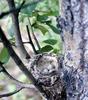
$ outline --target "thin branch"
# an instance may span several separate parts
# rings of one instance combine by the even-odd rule
[[[35,36],[31,23],[29,18],[28,17],[29,24],[31,28],[32,33],[37,46],[40,51],[41,48],[37,39]]]
[[[18,18],[20,9],[21,9],[24,3],[24,0],[19,8],[19,10],[15,11],[17,12],[12,13],[12,20],[14,27],[14,33],[16,41],[16,45],[18,48],[20,54],[22,58],[30,58],[30,56],[26,50],[23,44],[21,34],[19,23],[19,19]],[[15,9],[16,9],[15,3],[14,0],[7,0],[10,10]]]
[[[0,65],[1,69],[2,67],[2,72],[7,76],[17,85],[21,87],[26,88],[37,91],[37,90],[33,84],[27,84],[20,81],[19,81],[10,75],[6,70],[3,65]]]
[[[1,66],[0,67],[2,67],[3,70],[1,71],[12,80],[15,81],[13,82],[20,86],[23,87],[24,87],[24,83],[21,82],[17,80],[9,74],[3,66]]]
[[[4,97],[8,97],[13,95],[17,93],[23,89],[21,86],[20,88],[12,92],[3,94],[0,94],[0,98]]]
[[[40,92],[45,94],[46,95],[47,95],[45,91],[44,91],[42,86],[39,84],[38,83],[31,73],[26,67],[17,55],[13,49],[10,43],[7,39],[5,35],[4,34],[4,33],[1,28],[0,26],[0,37],[4,45],[7,49],[10,55],[18,66],[21,71],[30,79],[35,86]]]
[[[20,6],[16,8],[11,9],[10,11],[2,12],[0,15],[0,19],[12,13],[18,12],[20,9],[28,8],[26,7],[31,6],[44,0],[37,0],[37,1],[26,4],[22,6]]]
[[[26,67],[17,55],[13,49],[10,43],[5,36],[3,31],[2,30],[0,26],[0,37],[5,47],[7,48],[10,55],[14,60],[20,69],[24,72],[27,77],[28,75],[28,78],[32,80],[32,82],[33,80],[35,84],[35,80],[36,81],[32,75],[28,70]]]
[[[3,69],[2,64],[3,64],[0,60],[0,73],[3,72]]]
[[[24,87],[24,83],[21,82],[17,80],[9,74],[5,68],[4,69],[3,63],[0,62],[0,64],[1,72],[2,72],[12,80],[18,85],[22,87]]]
[[[18,13],[19,13],[25,3],[25,0],[23,0],[23,1],[20,6],[17,12]],[[16,8],[15,7],[15,9],[16,9]]]
[[[36,50],[32,40],[31,37],[28,25],[26,25],[27,32],[28,34],[29,40],[34,52],[37,54],[38,53],[37,50]]]

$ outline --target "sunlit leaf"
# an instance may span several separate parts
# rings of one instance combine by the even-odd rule
[[[37,3],[35,3],[29,6],[24,9],[22,9],[21,13],[28,15],[26,16],[31,16],[33,11],[34,11],[37,5]]]
[[[1,50],[0,55],[0,61],[4,63],[7,63],[10,57],[10,56],[6,48],[5,47]]]
[[[51,45],[55,45],[57,42],[57,40],[55,39],[46,39],[48,40],[44,40],[43,42]]]
[[[53,11],[51,10],[47,12],[43,15],[46,16],[57,16],[58,12],[57,11]]]
[[[37,21],[42,22],[46,21],[48,18],[48,16],[40,15],[38,13],[37,17]]]
[[[53,53],[57,54],[59,51],[59,50],[55,48],[53,51]]]
[[[44,27],[44,26],[37,23],[34,23],[32,26],[35,28],[39,29],[42,33],[44,36],[47,31],[48,33],[48,29]]]
[[[47,45],[43,47],[39,50],[37,51],[40,53],[44,52],[48,52],[54,49],[53,48],[51,45]]]
[[[58,34],[60,33],[59,29],[52,25],[48,23],[46,23],[53,31],[54,32]]]
[[[33,16],[37,17],[38,13],[39,12],[34,11],[33,13],[32,11],[32,18]]]

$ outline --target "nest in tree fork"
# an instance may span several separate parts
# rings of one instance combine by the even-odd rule
[[[28,65],[28,69],[30,70],[34,77],[37,81],[39,85],[40,86],[42,87],[46,94],[44,94],[45,97],[49,99],[47,100],[66,100],[66,96],[65,91],[66,93],[65,89],[64,84],[60,76],[61,76],[61,64],[60,66],[61,59],[55,55],[51,54],[49,54],[43,53],[45,54],[40,54],[36,56],[34,56],[34,57],[30,59],[30,63]]]

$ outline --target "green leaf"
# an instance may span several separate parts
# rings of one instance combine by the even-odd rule
[[[28,16],[32,16],[32,13],[35,9],[37,5],[37,3],[35,3],[29,6],[24,9],[21,10],[21,13],[26,14]]]
[[[43,15],[45,16],[57,16],[58,14],[58,12],[57,11],[53,11],[52,10],[48,11],[48,12]]]
[[[0,55],[0,61],[4,63],[7,63],[10,57],[10,56],[6,48],[5,47],[1,50]]]
[[[45,21],[46,25],[47,23],[50,24],[53,22],[51,20],[49,20]]]
[[[42,33],[44,36],[47,31],[48,33],[48,30],[43,26],[37,23],[33,23],[35,24],[31,25],[35,28],[39,29]]]
[[[14,37],[13,37],[9,39],[10,43],[14,45],[15,45],[15,41],[16,42]]]
[[[44,40],[43,42],[51,45],[55,45],[57,42],[57,40],[55,39],[46,39],[48,40]]]
[[[48,52],[54,49],[53,48],[51,45],[47,45],[43,47],[39,50],[38,51],[39,53]]]
[[[48,18],[48,16],[40,15],[38,13],[37,17],[37,21],[41,22],[45,22]]]
[[[26,20],[25,19],[27,16],[28,15],[24,14],[21,13],[19,17],[19,22],[23,22],[22,23]]]
[[[48,23],[46,23],[53,31],[54,32],[58,34],[60,33],[59,29],[52,25]]]
[[[53,51],[53,53],[58,54],[59,50],[55,48]]]
[[[35,11],[33,12],[32,13],[32,18],[33,16],[37,17],[38,13],[39,12]]]
[[[48,31],[44,26],[40,25],[37,26],[37,27],[43,34],[44,36],[47,31],[48,33]]]

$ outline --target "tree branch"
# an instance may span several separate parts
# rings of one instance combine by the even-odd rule
[[[23,1],[19,9],[17,9],[19,10],[13,13],[12,14],[12,20],[14,27],[14,31],[16,42],[16,44],[18,48],[20,54],[22,58],[27,58],[25,57],[30,58],[30,56],[27,52],[24,46],[22,41],[20,29],[18,15],[19,17],[19,12],[22,7],[24,3],[24,1]],[[15,9],[16,9],[15,3],[14,0],[7,0],[10,10]]]
[[[21,86],[20,88],[12,92],[3,94],[0,94],[0,98],[5,97],[11,96],[17,93],[23,89]]]
[[[8,11],[0,13],[0,19],[6,16],[7,15],[11,14],[12,13],[18,12],[20,10],[18,9],[23,9],[27,7],[40,2],[44,0],[37,0],[37,1],[30,3],[28,3],[22,6],[23,7],[20,6],[14,9],[14,8]]]
[[[26,67],[17,55],[13,49],[9,41],[7,40],[6,36],[4,35],[4,32],[2,30],[0,26],[0,37],[4,45],[7,49],[10,55],[18,66],[19,68],[33,83],[35,86],[41,93],[44,93],[46,95],[47,95],[43,88],[40,84],[39,85],[35,78],[33,76],[30,71]],[[46,97],[47,97],[47,96]]]
[[[37,90],[34,85],[30,84],[22,83],[24,82],[19,81],[10,75],[6,70],[2,64],[0,64],[0,68],[2,68],[1,72],[2,72],[7,76],[17,85],[21,87],[26,88],[37,91]]]
[[[34,52],[37,54],[38,52],[36,50],[32,40],[31,37],[28,25],[26,25],[27,32],[28,34],[29,40]]]
[[[29,18],[28,17],[29,24],[31,28],[32,33],[37,46],[40,51],[40,47],[41,48],[37,39],[35,36],[31,23]]]

